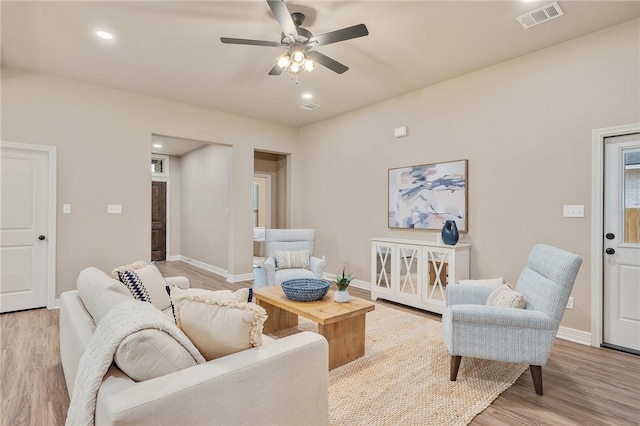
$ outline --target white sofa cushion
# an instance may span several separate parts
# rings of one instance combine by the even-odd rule
[[[207,361],[247,349],[253,346],[260,346],[262,342],[262,329],[267,316],[264,308],[246,301],[249,293],[247,289],[234,293],[226,291],[210,291],[199,289],[180,290],[172,287],[171,296],[177,324],[195,345]]]
[[[192,355],[170,335],[163,331],[155,329],[144,329],[128,336],[120,343],[114,355],[114,360],[119,368],[132,379],[136,381],[142,381],[151,379],[197,365]]]
[[[171,301],[166,289],[167,283],[155,265],[148,265],[142,268],[133,270],[117,270],[120,281],[124,283],[135,299],[142,301],[149,302],[161,311],[166,309],[171,306]]]
[[[77,282],[78,291],[83,304],[97,325],[111,308],[117,304],[132,299],[133,297],[125,285],[119,281],[113,279],[102,271],[94,267],[89,267],[80,272]]]

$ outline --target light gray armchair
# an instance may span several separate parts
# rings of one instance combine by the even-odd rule
[[[447,295],[447,306],[442,317],[443,337],[451,356],[450,379],[455,382],[462,356],[509,362],[529,364],[535,390],[538,395],[543,395],[542,380],[542,366],[546,364],[556,334],[576,277],[582,261],[581,257],[550,246],[539,244],[533,248],[516,284],[515,290],[523,295],[526,302],[525,309],[509,308],[485,305],[485,301],[493,289],[467,284],[457,284],[448,286]]]
[[[261,268],[254,269],[254,287],[257,288],[273,285],[280,284],[284,281],[297,278],[316,278],[321,279],[326,265],[324,260],[313,256],[315,241],[315,230],[311,229],[267,229],[265,233],[266,251],[267,258]],[[284,269],[276,266],[276,252],[289,252],[302,251],[307,250],[309,254],[309,268],[290,268]]]

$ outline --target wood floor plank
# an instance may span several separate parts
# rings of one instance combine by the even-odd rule
[[[611,426],[640,425],[640,357],[607,349],[588,347],[556,338],[548,364],[543,369],[544,396],[536,396],[529,371],[525,371],[515,384],[504,392],[483,412],[470,423],[476,426],[559,425],[576,425]],[[0,315],[0,425],[64,425],[69,399],[60,362],[59,345],[59,311],[39,309]],[[221,276],[183,262],[158,262],[158,267],[164,276],[186,275],[193,287],[208,289],[237,289],[251,286],[252,282],[229,283]],[[377,303],[437,320],[439,315],[378,299]],[[354,296],[369,299],[369,291],[350,287],[349,291]]]

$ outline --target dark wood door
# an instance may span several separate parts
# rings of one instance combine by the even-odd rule
[[[151,223],[151,260],[154,261],[166,260],[166,182],[152,181],[152,200]]]

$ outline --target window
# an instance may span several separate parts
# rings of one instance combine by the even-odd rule
[[[151,170],[152,176],[157,177],[169,177],[169,156],[165,155],[156,154],[152,154],[151,159]]]

